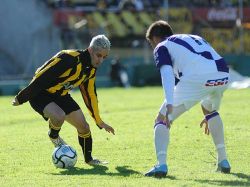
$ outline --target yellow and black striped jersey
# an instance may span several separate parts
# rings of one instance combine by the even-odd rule
[[[20,104],[21,104],[30,100],[40,92],[40,91],[45,90],[49,93],[58,96],[63,96],[67,94],[72,89],[79,86],[85,103],[91,115],[96,121],[97,125],[103,122],[102,121],[99,114],[97,97],[95,83],[96,73],[96,69],[91,64],[91,59],[88,49],[84,50],[63,50],[58,53],[39,68],[37,70],[32,80],[29,85],[18,93],[17,98]]]

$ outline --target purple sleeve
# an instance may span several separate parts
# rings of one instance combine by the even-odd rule
[[[156,67],[160,69],[162,65],[168,65],[172,66],[172,62],[168,49],[164,46],[161,46],[157,47],[154,51],[154,58],[156,65]]]

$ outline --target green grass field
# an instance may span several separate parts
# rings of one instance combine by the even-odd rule
[[[158,87],[123,89],[115,88],[98,90],[99,104],[103,120],[115,128],[116,132],[115,136],[97,128],[87,112],[79,92],[73,92],[73,97],[78,101],[91,125],[93,140],[93,155],[100,159],[110,161],[107,166],[92,167],[85,164],[83,160],[81,150],[78,144],[76,130],[70,125],[65,123],[61,132],[62,137],[78,151],[78,161],[75,168],[69,170],[57,169],[53,166],[51,159],[53,148],[47,136],[48,125],[39,115],[35,113],[27,103],[18,107],[11,106],[12,96],[0,96],[0,186],[47,186],[117,186],[121,187],[132,186],[237,186],[250,186],[250,133],[249,129],[250,115],[250,90],[229,90],[225,93],[220,113],[224,121],[225,137],[228,155],[232,167],[231,174],[222,174],[215,171],[216,156],[211,137],[204,134],[199,124],[203,117],[199,105],[193,108],[175,121],[171,129],[171,133],[168,160],[169,174],[166,179],[145,178],[142,174],[155,164],[155,156],[153,142],[153,122],[163,98],[162,88]]]

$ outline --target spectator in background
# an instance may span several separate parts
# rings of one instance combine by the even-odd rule
[[[111,70],[110,75],[111,79],[114,83],[118,83],[118,85],[122,87],[129,88],[130,86],[128,75],[126,68],[122,65],[118,57],[116,57],[112,60],[111,65]]]
[[[136,10],[136,7],[133,1],[131,0],[121,0],[118,6],[120,10],[131,10],[132,11]]]
[[[120,2],[120,0],[107,0],[107,5],[108,3],[109,8],[117,10],[118,8],[118,6]]]
[[[98,0],[97,3],[97,8],[99,11],[103,11],[107,9],[108,8],[108,4],[106,0]]]
[[[163,6],[163,2],[165,1],[161,0],[151,0],[151,4],[150,2],[151,6],[151,8],[156,9],[158,9],[162,7]]]
[[[140,11],[144,9],[143,1],[139,0],[121,0],[119,4],[119,6],[118,4],[120,10],[125,10],[136,11]]]
[[[142,0],[134,0],[134,4],[135,4],[137,12],[138,11],[142,11],[144,8],[144,4]]]

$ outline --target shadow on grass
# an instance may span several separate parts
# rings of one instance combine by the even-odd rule
[[[241,173],[231,173],[227,175],[234,175],[234,176],[239,178],[235,180],[194,180],[197,182],[209,184],[213,185],[217,185],[222,186],[222,185],[227,186],[250,186],[250,175],[248,175]],[[241,179],[245,181],[238,180]]]
[[[165,177],[160,177],[162,178],[153,177],[153,176],[150,178],[155,178],[157,180],[166,180],[164,179],[173,180],[179,180],[174,176],[168,175]]]
[[[114,173],[110,172],[107,172],[108,168],[109,167],[103,166],[93,166],[93,168],[87,168],[89,169],[81,168],[76,167],[63,170],[60,170],[59,173],[51,173],[54,175],[94,175],[100,175],[117,176],[125,176],[123,177],[129,176],[135,174],[141,174],[140,172],[130,169],[129,170],[129,166],[120,166],[116,167],[116,170],[119,171]]]

